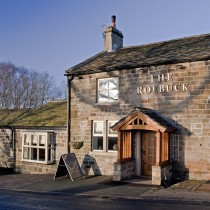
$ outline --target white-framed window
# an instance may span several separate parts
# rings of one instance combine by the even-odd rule
[[[110,127],[116,123],[116,121],[93,121],[93,126],[92,145],[92,150],[95,151],[101,151],[105,152],[110,151],[117,151],[117,132],[111,130]]]
[[[99,103],[102,102],[116,102],[119,98],[118,77],[113,77],[112,78],[108,78],[98,79],[97,92],[97,100]]]
[[[23,161],[34,162],[49,164],[49,163],[53,163],[55,158],[54,157],[54,145],[53,132],[42,132],[30,131],[26,131],[28,132],[23,132],[22,141],[22,159]]]
[[[107,129],[108,133],[107,138],[107,143],[108,151],[117,151],[117,133],[116,131],[112,131],[112,129],[110,127],[114,125],[116,122],[117,121],[107,121],[107,126],[108,124]]]

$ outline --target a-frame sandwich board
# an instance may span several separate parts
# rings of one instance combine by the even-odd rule
[[[68,174],[73,182],[74,177],[75,178],[77,178],[83,176],[85,178],[83,174],[80,166],[74,153],[71,153],[67,154],[61,155],[54,178],[55,179],[59,177],[66,176],[68,176]]]

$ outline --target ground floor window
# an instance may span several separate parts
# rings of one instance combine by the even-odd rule
[[[38,162],[48,164],[53,162],[55,158],[54,157],[54,142],[53,133],[51,132],[38,132],[33,131],[29,132],[23,132],[22,143],[22,160],[32,162]]]
[[[116,121],[93,121],[93,125],[92,144],[92,150],[105,151],[103,152],[112,151],[117,151],[117,132],[110,129],[110,127],[116,123]]]

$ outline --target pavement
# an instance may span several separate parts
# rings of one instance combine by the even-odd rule
[[[137,199],[150,199],[173,200],[182,200],[201,201],[210,202],[210,183],[206,180],[186,180],[166,188],[162,186],[156,186],[149,184],[148,180],[140,179],[130,180],[123,182],[113,182],[110,176],[91,176],[84,178],[83,177],[77,178],[72,181],[69,177],[65,177],[59,178],[54,180],[54,175],[34,174],[20,174],[0,173],[0,190],[8,190],[25,192],[40,193],[67,194],[71,195],[86,196],[93,196],[109,198],[110,197],[114,198]]]

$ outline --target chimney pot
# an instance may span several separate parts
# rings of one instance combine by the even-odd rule
[[[114,14],[112,17],[112,27],[115,28],[116,28],[116,16]]]

